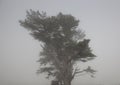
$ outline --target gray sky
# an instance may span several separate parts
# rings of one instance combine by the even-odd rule
[[[39,42],[35,40],[29,35],[27,30],[20,26],[18,20],[24,19],[26,14],[26,10],[33,9],[33,10],[46,11],[48,15],[55,15],[60,12],[62,12],[66,14],[71,14],[81,21],[79,27],[83,29],[86,33],[87,37],[91,39],[91,41],[90,45],[92,48],[94,52],[98,57],[94,60],[87,63],[84,65],[90,65],[98,71],[96,74],[96,78],[91,78],[87,75],[78,77],[71,82],[76,85],[86,85],[90,84],[99,85],[116,85],[120,84],[120,37],[119,39],[120,33],[120,0],[0,0],[0,85],[50,85],[50,80],[46,80],[44,75],[40,74],[39,76],[35,73],[38,68],[39,64],[35,61],[37,61],[39,57],[40,47]]]

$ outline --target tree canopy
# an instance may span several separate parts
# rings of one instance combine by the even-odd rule
[[[24,20],[20,20],[20,24],[29,31],[30,31],[30,33],[34,38],[42,43],[41,48],[42,46],[42,50],[40,53],[40,59],[37,61],[39,62],[41,66],[39,70],[36,72],[41,73],[43,73],[44,72],[48,74],[48,78],[51,76],[58,80],[61,84],[66,85],[70,85],[72,80],[76,74],[84,72],[89,72],[93,73],[96,72],[89,67],[86,69],[80,70],[82,69],[76,68],[74,66],[76,62],[77,61],[82,62],[86,62],[95,58],[96,57],[92,52],[91,48],[89,46],[90,39],[85,39],[85,34],[82,30],[78,28],[79,22],[76,18],[69,14],[64,14],[60,12],[60,13],[55,16],[46,16],[48,15],[44,12],[42,12],[30,10],[31,11],[27,11],[26,19]]]

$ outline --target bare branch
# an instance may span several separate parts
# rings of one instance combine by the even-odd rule
[[[80,70],[80,68],[76,67],[73,73],[72,78],[73,79],[74,78],[76,74],[83,73],[84,71],[85,70]]]

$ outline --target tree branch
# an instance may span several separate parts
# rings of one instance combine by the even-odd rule
[[[81,70],[77,67],[76,67],[73,73],[72,78],[73,79],[77,73],[78,74],[84,72],[86,70],[79,71]]]

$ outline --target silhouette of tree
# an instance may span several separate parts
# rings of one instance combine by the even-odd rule
[[[95,70],[91,69],[90,65],[87,69],[84,69],[82,70],[77,67],[73,66],[78,62],[76,61],[82,62],[86,62],[95,58],[96,57],[92,52],[90,47],[89,46],[89,39],[85,39],[85,33],[80,29],[78,29],[79,20],[78,20],[74,17],[72,15],[59,13],[58,15],[54,16],[47,16],[45,12],[42,12],[30,10],[31,11],[27,11],[26,19],[25,20],[21,20],[19,21],[21,25],[22,26],[27,29],[34,38],[41,42],[42,42],[41,47],[42,47],[42,51],[40,53],[40,59],[37,61],[39,62],[41,66],[37,72],[38,73],[47,73],[47,78],[52,77],[53,77],[59,81],[59,85],[71,85],[71,82],[77,74],[85,72],[94,74]],[[93,77],[92,74],[91,77]]]

